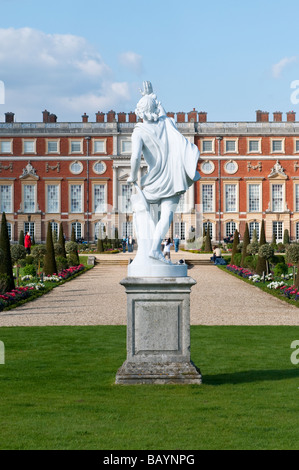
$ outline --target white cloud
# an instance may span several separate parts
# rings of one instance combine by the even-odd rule
[[[138,75],[142,75],[143,69],[142,56],[130,51],[124,53],[120,54],[119,59],[120,63],[127,68]]]
[[[6,91],[5,102],[5,110],[1,105],[0,112],[14,111],[19,120],[40,120],[41,112],[46,108],[57,115],[59,120],[79,120],[81,115],[85,112],[89,113],[101,110],[105,112],[113,106],[118,107],[128,103],[130,99],[130,88],[128,82],[117,82],[109,65],[105,63],[96,48],[89,43],[85,38],[68,34],[48,34],[31,28],[9,29],[0,29],[0,79],[4,82]],[[80,116],[75,116],[73,112],[79,112]]]
[[[281,76],[282,72],[286,66],[297,61],[299,59],[295,56],[291,56],[293,57],[286,57],[282,59],[276,64],[275,63],[272,67],[272,75],[274,78],[278,78]]]

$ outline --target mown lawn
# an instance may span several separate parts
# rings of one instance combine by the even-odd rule
[[[66,327],[26,327],[0,328],[0,339],[5,345],[5,364],[0,366],[0,416],[1,422],[0,449],[59,449],[154,450],[241,449],[297,449],[299,440],[299,365],[293,365],[290,360],[292,341],[299,339],[299,327],[276,326],[191,326],[191,350],[193,362],[200,367],[203,377],[203,385],[169,386],[122,386],[114,384],[115,374],[126,358],[126,328],[122,326],[92,326]]]

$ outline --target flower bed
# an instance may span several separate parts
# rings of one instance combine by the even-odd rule
[[[284,298],[293,301],[299,301],[299,290],[294,285],[290,285],[293,275],[292,273],[286,274],[282,274],[280,278],[274,279],[273,273],[269,273],[269,274],[263,277],[253,273],[249,270],[235,265],[227,265],[225,268],[232,273],[246,279],[251,282],[255,284],[260,284],[259,286],[264,290],[275,291],[277,296],[284,299]],[[293,266],[289,263],[288,266],[290,268]],[[270,283],[264,284],[266,280]]]
[[[20,286],[7,293],[0,295],[0,311],[1,311],[10,306],[17,303],[30,297],[35,298],[37,291],[45,292],[47,287],[45,283],[52,283],[58,285],[64,281],[72,277],[76,274],[85,269],[84,265],[80,263],[80,265],[68,268],[63,270],[57,274],[50,275],[48,276],[44,276],[44,282],[39,281],[35,282],[33,276],[28,275],[21,278],[21,282],[34,281],[22,286]]]

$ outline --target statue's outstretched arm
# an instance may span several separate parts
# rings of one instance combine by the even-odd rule
[[[140,166],[141,155],[142,151],[143,143],[142,139],[138,133],[134,132],[133,131],[132,138],[132,145],[131,166],[131,174],[129,178],[128,177],[127,182],[132,183],[137,181],[138,177],[138,170]]]

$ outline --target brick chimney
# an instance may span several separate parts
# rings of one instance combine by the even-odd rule
[[[96,122],[99,123],[103,123],[105,120],[105,114],[102,112],[98,111],[96,114]]]
[[[287,122],[295,122],[296,117],[296,113],[294,111],[290,111],[286,113],[287,115]]]
[[[107,122],[110,123],[115,122],[115,119],[116,113],[112,110],[108,112],[107,115]]]
[[[178,112],[177,115],[177,123],[185,123],[185,113],[183,112]]]
[[[188,113],[188,122],[197,122],[197,111],[195,109],[194,107],[192,111]]]
[[[276,122],[282,122],[282,112],[278,111],[277,111],[273,113],[273,121]]]
[[[198,122],[200,123],[207,122],[207,113],[202,111],[201,110],[198,114]]]
[[[88,121],[89,116],[85,113],[82,115],[82,121],[83,123],[87,123]]]
[[[137,121],[137,117],[135,113],[134,112],[130,112],[128,116],[129,116],[129,123],[136,123]]]
[[[5,122],[8,123],[13,123],[14,121],[14,113],[10,112],[6,112],[5,115]]]
[[[49,111],[45,110],[42,112],[43,118],[43,123],[48,123],[49,121],[49,115],[50,115]]]
[[[175,118],[175,113],[171,112],[167,112],[167,116],[170,118],[174,118],[173,119]]]
[[[256,112],[256,122],[268,122],[269,120],[269,113],[264,111],[258,110]]]
[[[53,114],[49,114],[49,120],[48,122],[52,123],[56,123],[57,121],[57,117],[56,115],[52,113]]]
[[[125,123],[126,121],[126,113],[122,112],[119,112],[118,115],[118,122],[121,123]]]

